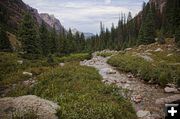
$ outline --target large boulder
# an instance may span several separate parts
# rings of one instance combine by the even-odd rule
[[[165,104],[169,104],[170,103],[179,101],[180,103],[180,94],[175,94],[177,95],[173,95],[165,98],[161,98],[156,100],[155,103],[157,106],[164,106]]]
[[[178,89],[177,89],[173,87],[167,87],[164,89],[165,93],[179,93]]]
[[[149,62],[153,62],[154,60],[149,56],[148,55],[150,54],[151,56],[151,53],[144,53],[140,54],[141,53],[136,53],[134,54],[133,55],[133,56],[137,56],[144,59],[145,60]]]
[[[10,118],[12,114],[13,113],[22,112],[20,113],[31,112],[29,111],[36,113],[34,114],[38,116],[38,119],[58,119],[58,117],[56,115],[56,110],[60,108],[57,104],[51,101],[46,100],[33,95],[28,95],[26,96],[22,96],[13,98],[11,97],[4,98],[0,99],[0,117],[5,118]],[[21,115],[23,115],[22,113]]]

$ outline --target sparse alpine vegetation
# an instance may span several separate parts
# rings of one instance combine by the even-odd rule
[[[108,60],[108,63],[118,68],[119,70],[127,72],[131,72],[135,75],[148,82],[149,81],[160,84],[160,85],[164,86],[168,83],[174,83],[180,86],[180,67],[179,63],[180,61],[180,57],[179,52],[176,52],[176,48],[172,43],[172,40],[169,39],[166,44],[162,45],[158,45],[157,43],[145,46],[140,46],[129,51],[124,54],[122,54],[122,53],[115,56],[114,56]],[[154,61],[147,61],[147,58],[146,59],[143,57],[147,57],[150,58]],[[168,42],[170,42],[171,40],[171,43]]]
[[[17,96],[21,95],[30,94],[36,95],[46,99],[51,100],[58,103],[61,108],[57,112],[58,117],[62,119],[73,119],[71,118],[85,119],[89,118],[94,119],[107,119],[111,118],[118,119],[135,119],[136,115],[129,100],[125,100],[121,95],[121,90],[113,85],[106,85],[101,82],[101,77],[95,69],[90,67],[85,66],[81,66],[77,63],[67,63],[62,67],[58,67],[41,75],[37,77],[38,83],[32,89],[25,87],[19,87],[11,93],[13,96]],[[19,93],[20,90],[24,93]]]

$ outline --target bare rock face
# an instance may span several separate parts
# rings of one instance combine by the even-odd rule
[[[45,22],[53,28],[54,26],[56,30],[59,31],[63,31],[64,28],[63,27],[58,19],[56,19],[54,15],[50,15],[46,13],[41,13],[40,16]]]
[[[149,1],[151,5],[152,3],[155,4],[156,8],[158,8],[160,11],[160,13],[163,13],[165,9],[164,10],[167,0],[151,0]]]
[[[27,5],[21,0],[1,0],[0,3],[0,7],[4,9],[6,9],[6,14],[8,14],[8,18],[6,18],[7,24],[8,26],[14,29],[18,29],[18,28],[22,21],[24,13],[29,12],[30,12],[34,19],[37,25],[42,22],[42,20],[37,10],[33,8],[28,5]]]
[[[12,112],[16,112],[16,111],[20,112],[24,112],[33,111],[37,115],[39,119],[58,119],[58,117],[56,115],[56,110],[60,108],[57,104],[51,101],[46,100],[33,95],[26,95],[28,96],[23,96],[14,98],[8,97],[9,98],[4,98],[0,99],[0,118],[10,118]]]
[[[62,29],[64,29],[61,24],[60,21],[53,16],[51,14],[51,16],[47,14],[39,14],[37,9],[35,9],[26,4],[21,0],[0,0],[0,8],[4,9],[5,14],[8,14],[7,18],[3,18],[4,21],[6,21],[6,25],[13,29],[17,30],[21,23],[23,19],[24,13],[25,13],[29,12],[32,16],[33,17],[37,27],[39,27],[41,25],[42,21],[45,21],[46,24],[48,29],[52,29],[55,25],[55,29],[58,31],[62,31]]]

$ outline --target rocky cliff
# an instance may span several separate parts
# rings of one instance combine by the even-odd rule
[[[57,18],[56,19],[54,15],[50,15],[46,13],[41,13],[40,16],[47,24],[53,28],[54,26],[56,30],[61,32],[61,30],[62,32],[64,28],[63,27],[58,19]]]
[[[150,0],[149,3],[151,4],[155,4],[157,10],[158,9],[162,15],[163,11],[164,12],[167,1],[168,0]]]

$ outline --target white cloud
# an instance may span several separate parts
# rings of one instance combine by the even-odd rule
[[[111,4],[111,0],[105,0],[105,4]]]

